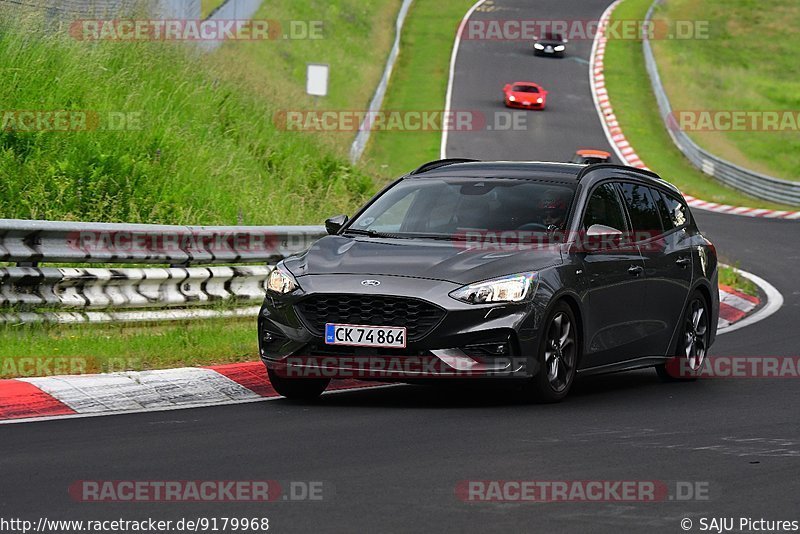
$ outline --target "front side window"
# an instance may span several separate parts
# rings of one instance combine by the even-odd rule
[[[592,193],[586,208],[583,220],[583,229],[586,230],[593,225],[597,224],[612,228],[621,231],[625,231],[625,221],[624,212],[615,187],[610,183],[606,183],[597,187]]]

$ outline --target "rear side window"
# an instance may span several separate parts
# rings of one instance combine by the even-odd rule
[[[624,182],[619,184],[629,212],[634,232],[638,233],[645,233],[650,236],[657,236],[663,233],[661,214],[653,197],[656,192],[643,185],[632,183]]]
[[[665,233],[675,228],[669,213],[665,199],[658,189],[649,188],[651,196],[656,204],[663,228]]]
[[[671,227],[666,228],[679,228],[688,223],[689,219],[688,209],[685,204],[673,196],[663,192],[661,192],[661,196],[664,202],[665,208],[667,211],[666,217],[670,221]]]
[[[592,193],[585,212],[583,222],[584,230],[595,224],[598,224],[614,228],[621,231],[625,231],[625,222],[624,213],[614,186],[610,182],[597,187]]]

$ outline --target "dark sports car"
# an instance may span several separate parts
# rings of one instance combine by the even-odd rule
[[[343,215],[326,221],[328,233],[305,252],[280,262],[273,271],[258,323],[260,351],[274,388],[287,397],[309,398],[321,394],[332,378],[361,378],[402,382],[454,378],[503,378],[526,394],[544,401],[558,401],[568,393],[576,375],[655,367],[663,378],[691,379],[697,374],[715,337],[718,312],[716,249],[699,231],[679,190],[650,172],[625,166],[526,162],[477,162],[469,160],[442,160],[427,164],[388,185],[349,220]]]
[[[564,36],[556,32],[545,32],[542,36],[535,39],[533,47],[535,55],[553,56],[562,57],[565,55],[567,40]]]

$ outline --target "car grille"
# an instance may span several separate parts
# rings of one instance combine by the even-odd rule
[[[422,300],[399,297],[355,295],[312,295],[297,303],[295,309],[308,328],[316,335],[323,335],[326,323],[384,326],[394,326],[407,327],[408,341],[415,341],[425,336],[438,324],[445,315],[445,311],[437,306]]]

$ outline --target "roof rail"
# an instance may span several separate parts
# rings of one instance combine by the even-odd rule
[[[410,173],[410,175],[416,175],[442,167],[449,165],[460,163],[478,162],[479,160],[464,158],[449,158],[447,159],[442,159],[429,162],[422,165]]]
[[[577,180],[579,181],[589,172],[601,168],[610,168],[629,171],[633,171],[650,177],[664,181],[666,181],[654,172],[646,169],[613,163],[595,163],[587,165],[578,173]]]

